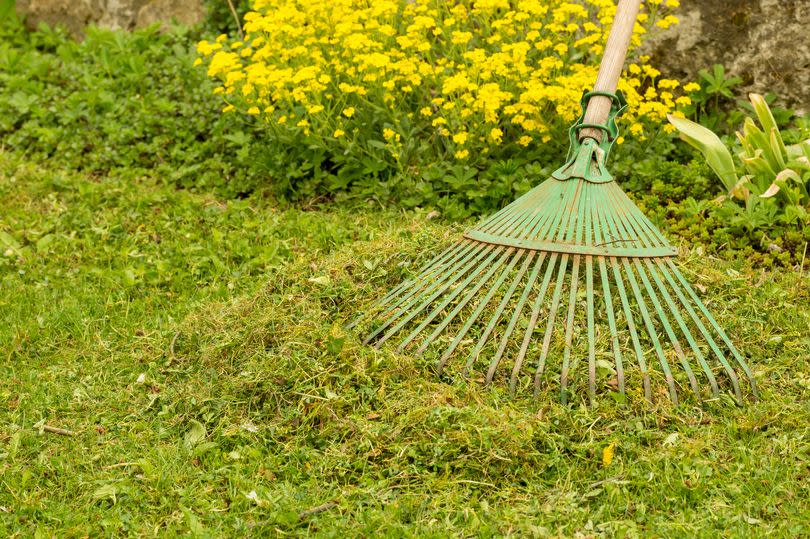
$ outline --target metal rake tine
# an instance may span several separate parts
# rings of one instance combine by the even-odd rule
[[[420,354],[440,335],[456,316],[491,278],[511,254],[512,249],[506,249],[501,258],[496,264],[491,264],[486,273],[471,290],[470,289],[464,297],[445,318],[423,342],[415,353]]]
[[[515,310],[505,331],[495,355],[491,361],[487,374],[485,382],[487,384],[491,383],[498,365],[508,344],[510,338],[515,328],[532,289],[539,275],[540,271],[548,252],[542,251],[530,275],[526,286],[523,293],[516,306]]]
[[[550,346],[551,337],[553,332],[557,311],[559,306],[562,292],[562,288],[566,272],[569,255],[563,254],[561,260],[556,285],[552,297],[552,304],[550,309],[545,333],[541,349],[540,357],[538,361],[538,365],[534,380],[534,395],[539,394],[540,384]]]
[[[625,395],[625,384],[623,362],[618,335],[610,288],[605,258],[600,255],[597,259],[601,279],[602,295],[604,300],[614,358],[618,388],[621,394]],[[603,239],[602,222],[602,217],[599,209],[601,205],[591,206],[592,215],[591,219],[595,244],[601,244]],[[589,349],[589,383],[595,388],[595,357],[592,365],[590,361],[592,356]],[[594,342],[596,336],[589,335],[589,344]],[[591,267],[588,272],[593,272]]]
[[[697,343],[694,336],[690,331],[671,296],[667,290],[651,261],[646,261],[647,270],[658,288],[664,300],[674,317],[683,335],[686,339],[693,351],[699,363],[706,374],[708,379],[714,396],[719,395],[719,388],[715,377],[706,361],[704,356]],[[641,266],[640,262],[636,263]]]
[[[589,387],[589,398],[591,403],[595,402],[596,390],[596,369],[595,330],[594,297],[593,268],[593,261],[591,256],[586,256],[586,307],[587,327],[588,349],[588,365]]]
[[[351,322],[343,327],[344,329],[349,330],[355,327],[359,322],[368,317],[373,313],[379,312],[383,307],[395,298],[404,290],[409,286],[425,279],[434,271],[438,268],[438,264],[446,257],[451,256],[453,252],[465,245],[470,244],[469,240],[462,240],[444,250],[421,268],[415,278],[405,280],[395,287],[385,296],[373,304],[369,311],[358,316]]]
[[[476,245],[468,239],[456,244],[447,257],[442,259],[419,274],[414,278],[406,281],[393,292],[377,304],[374,312],[388,311],[392,312],[414,296],[426,285],[436,284],[435,280],[430,279],[434,274],[445,270],[449,267],[455,267],[476,251]],[[444,272],[445,278],[453,273]]]
[[[737,374],[727,361],[724,354],[720,350],[714,339],[699,317],[681,289],[674,280],[662,260],[655,260],[656,264],[673,290],[683,306],[689,314],[694,323],[703,336],[728,375],[738,402],[741,406],[743,399]]]
[[[502,260],[486,274],[485,278],[468,294],[422,344],[417,351],[418,354],[424,351],[462,309],[485,283],[502,263],[512,250],[509,250]],[[423,330],[457,295],[455,290],[445,301],[430,314],[426,320],[409,335],[401,346],[401,348],[405,346]],[[528,212],[523,215],[521,223],[528,221],[531,223],[531,219],[536,218],[536,211],[534,216]],[[457,290],[459,294],[479,272],[476,272],[462,285]],[[540,215],[541,220],[545,218]]]
[[[442,356],[437,366],[438,373],[441,373],[448,360],[466,334],[486,307],[489,302],[503,283],[507,276],[518,262],[520,256],[512,256],[508,266],[503,271],[489,291],[481,301],[457,335],[451,344]]]
[[[388,327],[401,316],[410,310],[413,305],[422,300],[421,304],[403,319],[395,325],[381,338],[374,344],[377,348],[385,341],[404,327],[407,323],[421,312],[428,305],[454,284],[483,258],[494,246],[489,246],[475,254],[475,257],[468,261],[465,258],[466,265],[460,269],[452,270],[452,275],[446,279],[437,282],[415,297],[403,308],[394,316],[390,317],[387,323],[369,336],[368,341]]]
[[[510,380],[510,391],[513,395],[516,389],[517,379],[528,349],[530,341],[538,320],[540,311],[557,261],[558,253],[552,253],[548,263],[542,284],[534,303],[531,316],[518,354],[515,362]]]
[[[572,265],[572,270],[569,294],[569,300],[562,365],[560,381],[561,387],[561,401],[563,405],[567,405],[567,388],[568,376],[573,334],[576,305],[576,298],[580,260],[580,255],[574,255]],[[535,392],[539,390],[538,383],[540,379],[536,379]]]
[[[648,334],[653,344],[654,349],[664,372],[665,378],[670,391],[670,395],[673,403],[678,404],[677,392],[675,386],[675,381],[666,358],[661,344],[658,338],[656,330],[645,301],[641,293],[631,267],[626,259],[622,259],[622,264],[635,297],[636,303],[638,307]]]
[[[673,261],[667,259],[667,264],[672,272],[681,284],[683,288],[699,308],[701,312],[724,342],[746,375],[751,385],[752,393],[755,398],[758,398],[758,391],[755,379],[746,362],[726,334],[713,317],[675,265]]]
[[[621,265],[625,271],[642,318],[643,323],[652,342],[654,350],[664,373],[673,403],[678,404],[677,391],[675,385],[675,381],[664,353],[663,348],[658,338],[657,332],[644,299],[627,258],[621,258]],[[613,218],[610,214],[605,213],[605,221],[610,231],[618,237],[620,233]],[[697,387],[695,382],[693,388]]]
[[[475,347],[471,353],[465,366],[462,370],[462,375],[466,376],[480,353],[503,312],[517,287],[522,279],[535,255],[535,251],[530,251],[527,257],[525,257],[522,265],[509,288],[496,309]],[[522,256],[524,252],[520,251],[518,256]]]
[[[460,294],[466,290],[468,285],[487,267],[491,264],[492,260],[501,252],[497,250],[492,250],[486,260],[481,264],[457,287],[449,294],[445,298],[404,340],[399,345],[399,350],[404,350],[416,337],[420,333]]]
[[[642,262],[638,259],[633,259],[633,263],[652,302],[659,319],[685,371],[698,400],[702,400],[696,379],[683,349],[670,323],[669,318],[659,300],[654,288],[649,281]],[[696,354],[697,359],[708,379],[714,396],[718,394],[719,390],[714,376],[704,359],[702,354],[667,291],[657,278],[657,274],[652,274],[659,286],[659,290],[683,334]],[[617,225],[624,229],[625,234],[630,234],[637,229],[633,226],[633,222],[637,222],[632,215],[628,215],[626,222],[621,222]],[[637,234],[640,238],[644,247],[650,247],[650,241],[642,234]]]
[[[686,374],[692,389],[699,401],[702,400],[700,389],[697,383],[697,380],[691,368],[679,340],[675,334],[664,309],[660,302],[656,293],[639,261],[635,260],[636,271],[639,275],[656,312],[661,323]],[[712,374],[711,379],[713,390],[717,387]]]

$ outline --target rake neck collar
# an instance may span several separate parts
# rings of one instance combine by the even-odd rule
[[[618,136],[616,121],[626,107],[626,101],[620,90],[615,94],[600,92],[585,92],[581,100],[582,114],[569,130],[569,137],[570,145],[566,163],[552,174],[554,178],[562,181],[576,178],[593,183],[607,183],[615,180],[607,169],[606,163],[611,149]],[[605,124],[594,124],[584,123],[585,111],[590,98],[597,95],[610,97],[612,101],[611,111]],[[590,136],[580,136],[580,131],[586,128],[597,129],[603,133],[600,141]]]

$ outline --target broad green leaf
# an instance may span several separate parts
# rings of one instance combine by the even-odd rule
[[[207,434],[206,427],[196,420],[190,420],[189,424],[190,426],[184,437],[184,444],[187,449],[190,449],[205,438]]]
[[[738,181],[731,153],[717,136],[710,130],[698,124],[687,119],[668,115],[667,117],[670,122],[680,133],[680,138],[700,151],[706,159],[707,163],[723,182],[727,192],[732,190]]]
[[[770,133],[775,129],[779,129],[767,103],[762,95],[754,93],[749,94],[749,99],[758,118],[763,132]]]
[[[763,129],[764,133],[768,133],[770,138],[770,147],[776,160],[779,164],[779,168],[783,168],[788,156],[786,148],[776,122],[770,109],[764,97],[760,94],[752,93],[748,95],[750,101]]]

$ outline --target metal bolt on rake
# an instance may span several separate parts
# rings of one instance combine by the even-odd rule
[[[588,396],[593,402],[598,382],[625,395],[629,379],[638,379],[647,400],[653,397],[652,380],[662,379],[671,400],[677,404],[679,388],[689,387],[699,401],[704,399],[706,382],[713,398],[725,387],[742,403],[741,371],[754,399],[757,395],[756,383],[747,363],[673,262],[677,252],[615,182],[605,164],[618,133],[615,121],[626,105],[621,93],[614,93],[638,8],[638,0],[621,0],[594,91],[582,97],[583,114],[569,131],[570,147],[567,162],[544,182],[465,233],[463,238],[430,261],[414,278],[397,286],[351,325],[370,320],[373,324],[364,342],[379,346],[396,337],[400,350],[413,349],[418,353],[435,350],[440,373],[454,357],[460,356],[459,370],[465,377],[479,371],[487,384],[502,376],[513,392],[529,384],[537,395],[549,381],[549,370],[558,373],[561,398],[565,403],[580,380],[580,366],[587,371]]]

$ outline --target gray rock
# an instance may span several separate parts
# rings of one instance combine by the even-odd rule
[[[652,57],[653,63],[668,75],[684,79],[696,80],[698,71],[717,63],[724,64],[729,73],[743,78],[742,92],[774,93],[780,97],[779,106],[791,106],[800,111],[810,111],[810,41],[807,36],[810,28],[810,0],[682,0],[679,15],[681,23],[655,35],[645,47]]]
[[[104,28],[129,30],[159,23],[165,26],[172,22],[188,25],[199,23],[205,18],[205,12],[202,0],[16,0],[16,10],[19,16],[24,17],[29,28],[34,29],[43,21],[51,26],[64,26],[73,36],[81,37],[84,28],[91,23]]]

